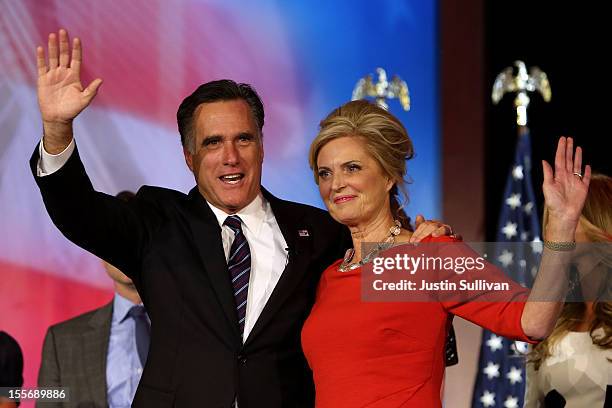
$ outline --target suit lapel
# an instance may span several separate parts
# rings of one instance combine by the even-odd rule
[[[263,195],[269,202],[275,217],[289,249],[289,257],[288,262],[277,284],[245,343],[245,347],[251,342],[274,316],[281,306],[293,292],[297,284],[301,282],[306,272],[307,272],[312,249],[311,237],[301,231],[308,231],[308,226],[301,223],[301,217],[285,204],[281,201],[262,188]]]
[[[106,366],[108,346],[110,335],[112,316],[112,300],[109,304],[99,309],[91,318],[89,324],[89,329],[82,334],[83,346],[83,362],[86,375],[86,380],[88,384],[94,401],[103,401],[102,406],[107,406]]]
[[[217,220],[212,211],[196,187],[189,192],[189,199],[192,213],[189,220],[194,238],[194,242],[219,303],[230,327],[236,338],[240,338],[234,298],[221,238],[221,232]]]

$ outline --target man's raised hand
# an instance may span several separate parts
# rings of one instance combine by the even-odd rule
[[[48,65],[45,59],[44,49],[41,45],[36,49],[38,74],[37,87],[39,105],[43,122],[45,150],[53,154],[61,152],[70,142],[72,137],[72,120],[93,100],[102,81],[98,78],[92,81],[87,87],[83,87],[80,77],[80,71],[82,60],[82,53],[80,40],[75,37],[72,43],[72,52],[70,52],[70,43],[66,30],[60,29],[58,35],[51,33],[48,40]]]

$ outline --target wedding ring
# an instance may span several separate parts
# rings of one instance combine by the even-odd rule
[[[581,173],[577,172],[572,172],[574,173],[572,174],[578,176],[582,181],[583,175]]]

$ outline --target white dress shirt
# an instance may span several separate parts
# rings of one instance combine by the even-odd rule
[[[234,215],[238,215],[242,221],[243,232],[249,244],[251,255],[251,267],[247,299],[246,317],[243,337],[243,341],[246,340],[278,282],[288,261],[287,245],[269,204],[260,193],[253,201]],[[64,151],[56,155],[52,155],[45,151],[42,140],[39,145],[40,158],[37,168],[37,176],[49,175],[60,169],[69,159],[75,148],[74,138]],[[220,226],[224,251],[227,261],[234,236],[233,230],[223,224],[226,218],[230,215],[207,202],[214,214]]]
[[[287,245],[268,202],[259,194],[251,203],[233,215],[239,216],[242,221],[242,229],[249,246],[251,254],[251,267],[248,290],[246,315],[243,340],[246,340],[280,278],[288,260]],[[234,237],[233,231],[223,224],[228,214],[208,203],[221,227],[221,232],[226,261],[228,260],[230,250]]]
[[[49,154],[44,148],[42,139],[39,145],[39,158],[37,169],[37,176],[41,177],[52,174],[61,168],[68,160],[72,154],[75,148],[75,142],[73,138],[67,147],[60,154]]]

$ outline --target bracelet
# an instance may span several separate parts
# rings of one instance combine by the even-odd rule
[[[548,241],[544,240],[544,247],[554,251],[571,251],[575,249],[576,247],[576,243],[572,241],[573,242],[560,242]]]

